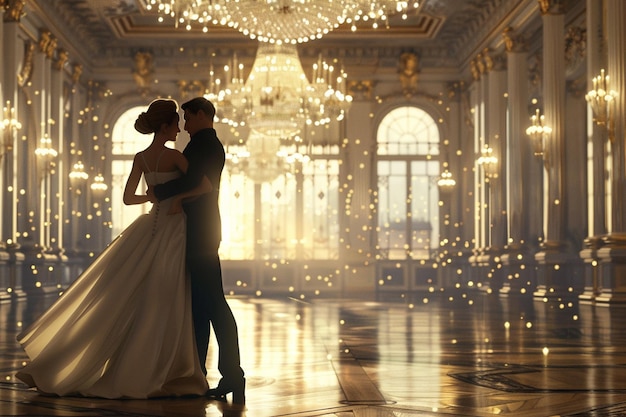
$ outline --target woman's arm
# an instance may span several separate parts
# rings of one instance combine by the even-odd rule
[[[123,197],[123,202],[127,205],[142,204],[151,200],[149,198],[146,194],[137,195],[136,192],[143,171],[140,166],[138,160],[138,154],[134,156],[132,168],[130,173],[124,190]]]

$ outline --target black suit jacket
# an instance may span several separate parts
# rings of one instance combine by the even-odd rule
[[[218,205],[220,180],[225,161],[224,147],[218,138],[214,129],[209,128],[198,131],[194,134],[183,152],[189,163],[187,173],[180,178],[155,186],[154,191],[156,198],[162,200],[190,190],[199,185],[204,175],[209,179],[213,187],[212,191],[183,204],[183,208],[187,217],[187,257],[195,257],[217,253],[221,240],[221,218]]]

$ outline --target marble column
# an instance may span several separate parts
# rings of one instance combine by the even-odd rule
[[[21,249],[25,256],[23,268],[23,287],[28,292],[37,293],[43,291],[56,291],[55,265],[57,258],[54,254],[49,253],[51,209],[50,202],[51,187],[50,186],[51,172],[47,173],[37,166],[37,161],[35,155],[35,149],[41,145],[40,138],[50,133],[49,128],[50,109],[51,63],[52,52],[56,47],[56,40],[51,35],[49,31],[41,30],[38,48],[33,60],[33,72],[32,89],[35,98],[30,105],[30,122],[33,126],[27,133],[28,140],[24,144],[23,150],[24,156],[20,161],[26,174],[24,189],[29,190],[25,197],[26,207],[20,206],[21,213],[28,213],[26,230],[22,233],[21,242]]]
[[[344,270],[342,275],[344,280],[343,290],[347,292],[368,292],[373,291],[376,285],[375,267],[373,260],[375,256],[375,236],[370,226],[376,221],[372,219],[373,212],[371,210],[372,196],[371,191],[374,186],[376,168],[374,163],[377,146],[373,132],[372,123],[363,123],[363,119],[359,117],[349,117],[346,121],[346,137],[350,139],[341,150],[340,183],[345,185],[342,195],[345,206],[345,216],[340,221],[348,226],[343,230],[344,243],[340,255],[344,262]],[[372,114],[372,95],[373,83],[369,81],[359,81],[358,85],[350,85],[350,93],[355,97],[349,111],[353,114]]]
[[[507,59],[507,75],[509,122],[508,145],[509,151],[508,170],[510,175],[506,178],[508,185],[507,216],[508,224],[508,240],[502,259],[506,272],[506,278],[500,291],[501,294],[531,294],[535,288],[535,267],[534,255],[539,237],[542,233],[540,225],[531,219],[541,219],[541,210],[536,209],[536,202],[541,200],[540,187],[535,187],[536,173],[542,169],[541,156],[535,156],[529,138],[524,132],[530,124],[528,112],[528,86],[529,80],[527,44],[525,38],[508,28],[503,32]]]
[[[582,302],[593,302],[601,290],[599,278],[599,263],[598,250],[603,243],[602,239],[607,233],[605,174],[606,168],[605,164],[606,158],[605,152],[607,139],[606,130],[588,118],[588,129],[587,147],[591,152],[591,166],[587,168],[591,175],[590,188],[587,192],[592,196],[588,219],[589,235],[584,241],[583,248],[579,254],[584,263],[584,291],[579,297]],[[606,58],[603,34],[602,1],[592,0],[586,0],[586,20],[587,92],[593,89],[592,78],[606,67]],[[592,112],[589,105],[588,112]]]
[[[488,245],[485,251],[489,272],[482,286],[483,290],[498,292],[502,287],[504,278],[501,259],[507,238],[507,220],[505,199],[507,190],[507,163],[506,159],[507,149],[506,143],[507,115],[506,82],[507,82],[506,63],[503,56],[485,49],[483,53],[488,73],[487,81],[486,114],[486,143],[492,150],[492,154],[497,160],[494,171],[489,177],[488,198],[488,222],[486,230],[488,234]]]
[[[474,241],[473,254],[468,258],[472,268],[472,276],[470,281],[475,282],[480,289],[490,271],[489,257],[486,251],[490,243],[488,230],[489,218],[489,180],[487,174],[477,161],[486,145],[486,117],[485,103],[487,95],[487,76],[485,63],[481,52],[471,62],[471,69],[473,80],[469,90],[470,96],[470,107],[473,112],[472,116],[473,134],[472,140],[473,146],[471,155],[473,156],[473,196],[475,210],[474,215]]]
[[[540,4],[543,24],[543,90],[544,112],[546,125],[552,127],[552,132],[544,145],[544,152],[543,156],[547,174],[544,193],[544,208],[546,215],[544,219],[544,227],[545,239],[542,243],[541,250],[534,256],[538,264],[537,285],[534,295],[539,298],[550,297],[562,297],[568,295],[578,286],[582,287],[582,275],[578,263],[579,257],[567,240],[566,207],[568,197],[565,186],[565,172],[566,168],[565,145],[566,80],[565,75],[565,34],[564,15],[561,9],[561,3],[550,0],[541,0]]]
[[[626,109],[626,49],[626,4],[621,0],[605,0],[605,22],[607,49],[607,70],[610,77],[610,89],[615,90],[617,94],[610,112],[608,127],[611,165],[609,167],[610,189],[609,208],[610,214],[609,233],[602,238],[602,246],[598,249],[597,254],[600,260],[600,269],[601,293],[595,300],[599,302],[626,302],[626,216],[624,204],[626,179],[625,159],[626,123],[623,116]]]
[[[22,281],[22,265],[24,258],[17,243],[18,230],[18,204],[25,198],[20,192],[21,188],[18,179],[21,173],[19,169],[23,157],[21,137],[26,129],[26,103],[18,93],[18,79],[22,79],[29,63],[28,58],[29,46],[19,39],[20,25],[20,19],[22,15],[23,2],[16,1],[6,5],[2,21],[0,25],[2,54],[2,76],[0,80],[2,89],[3,105],[9,100],[15,109],[15,117],[22,125],[22,129],[14,134],[12,140],[12,148],[4,155],[2,163],[2,204],[1,208],[2,234],[0,238],[5,244],[8,257],[8,263],[3,277],[6,281],[2,285],[2,291],[12,297],[20,297],[24,295]],[[20,65],[18,58],[21,52],[18,48],[24,48],[23,60]]]

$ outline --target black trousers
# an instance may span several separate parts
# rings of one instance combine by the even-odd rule
[[[244,373],[240,366],[240,356],[237,324],[224,295],[219,255],[215,255],[187,258],[187,265],[190,276],[191,284],[192,311],[197,347],[202,369],[206,376],[206,360],[210,331],[212,325],[219,346],[218,369],[224,379],[240,379]]]

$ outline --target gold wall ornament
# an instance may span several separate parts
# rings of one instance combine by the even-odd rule
[[[35,45],[32,41],[27,41],[24,45],[24,52],[22,64],[21,68],[17,75],[17,82],[20,87],[24,87],[30,80],[32,76],[34,64],[34,57]]]
[[[505,48],[507,52],[523,52],[527,51],[528,47],[526,40],[523,35],[516,34],[512,27],[508,27],[503,31],[502,35],[504,42]]]
[[[179,80],[177,84],[178,85],[179,93],[182,100],[188,97],[201,96],[205,94],[207,87],[202,81],[196,80],[189,81],[185,80]]]
[[[354,97],[360,97],[366,99],[371,99],[374,86],[374,80],[350,80],[347,84],[348,93]]]
[[[45,52],[45,54],[47,58],[52,60],[54,58],[56,50],[58,44],[58,40],[56,38],[52,37],[51,36],[50,40],[47,45]]]
[[[400,59],[399,76],[402,87],[403,94],[409,97],[417,92],[418,72],[419,61],[417,55],[412,52],[406,52],[401,54]]]
[[[494,61],[489,48],[484,48],[483,52],[482,53],[483,58],[485,67],[485,72],[490,72],[494,67]]]
[[[470,61],[470,70],[474,81],[478,81],[480,78],[480,73],[476,59],[474,59]]]
[[[59,71],[63,70],[63,69],[69,58],[69,52],[63,49],[59,49],[57,54],[57,58],[54,63],[54,68]]]
[[[543,15],[552,13],[555,14],[561,13],[562,7],[561,0],[538,0],[540,10]]]
[[[71,76],[73,84],[77,84],[80,80],[83,70],[83,68],[81,64],[74,64],[72,68],[72,76]]]
[[[2,0],[2,3],[0,3],[4,8],[4,12],[3,21],[8,22],[19,22],[20,20],[25,14],[23,11],[25,4],[25,0]]]
[[[38,46],[39,46],[39,51],[45,54],[47,50],[52,38],[51,32],[46,30],[43,30],[40,34]]]
[[[154,68],[153,65],[153,57],[152,53],[144,51],[140,51],[135,54],[134,59],[134,64],[133,77],[137,86],[141,89],[148,89],[153,81]]]
[[[476,56],[476,61],[475,59],[476,65],[478,70],[481,75],[485,73],[486,71],[486,67],[483,55],[484,54],[480,53]]]

